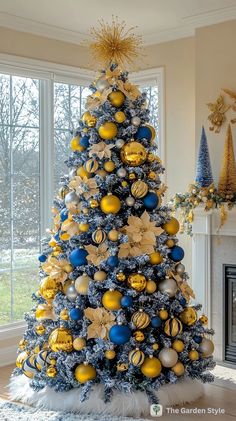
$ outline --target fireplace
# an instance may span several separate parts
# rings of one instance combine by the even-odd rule
[[[236,364],[236,265],[223,265],[223,286],[224,308],[224,344],[225,342],[224,351],[224,360],[230,363]]]

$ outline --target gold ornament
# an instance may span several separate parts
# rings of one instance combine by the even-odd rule
[[[179,230],[180,226],[178,220],[176,218],[172,217],[169,221],[162,225],[162,227],[167,234],[172,235],[176,235]]]
[[[121,207],[121,203],[119,198],[116,196],[111,194],[107,194],[109,195],[103,197],[101,200],[100,205],[102,212],[104,212],[106,214],[114,214],[118,213]]]
[[[121,302],[122,294],[118,291],[106,291],[103,296],[102,299],[102,303],[105,309],[106,308],[107,310],[114,311],[119,310],[121,307]]]
[[[139,273],[133,273],[128,276],[128,285],[134,289],[139,292],[143,291],[146,287],[147,281],[144,275],[143,275]]]
[[[51,378],[54,378],[57,374],[57,370],[55,366],[54,365],[50,365],[47,369],[46,371],[46,375]]]
[[[42,324],[40,324],[36,326],[35,329],[36,332],[39,336],[44,335],[44,334],[46,330],[45,326]]]
[[[84,167],[87,172],[93,174],[91,173],[95,173],[97,170],[99,165],[97,161],[95,160],[97,159],[91,158],[89,160],[85,162]]]
[[[36,355],[32,354],[34,355],[28,356],[28,357],[23,363],[22,368],[23,374],[27,377],[31,379],[34,378],[35,375],[37,371],[36,359]]]
[[[166,244],[168,248],[170,248],[174,247],[175,243],[175,241],[171,239],[170,239],[166,241]]]
[[[188,353],[188,355],[189,359],[193,361],[197,360],[199,358],[199,354],[198,351],[197,351],[193,349]]]
[[[167,310],[163,309],[162,308],[159,312],[159,314],[158,314],[161,320],[166,320],[168,318],[168,314],[169,315]]]
[[[96,378],[96,371],[94,367],[90,364],[89,364],[84,363],[77,366],[75,372],[75,376],[76,380],[83,384],[84,383],[85,383]]]
[[[208,117],[209,122],[210,120],[211,126],[208,128],[212,131],[216,131],[214,132],[219,134],[221,127],[226,120],[226,118],[225,113],[229,110],[231,106],[227,104],[225,104],[224,99],[225,98],[221,95],[220,94],[215,103],[208,103],[206,104],[211,112],[211,113]]]
[[[99,271],[95,272],[94,276],[94,280],[97,281],[101,282],[105,280],[107,276],[107,274],[103,271]]]
[[[131,191],[132,195],[136,198],[142,198],[147,195],[148,191],[148,186],[144,181],[138,180],[134,182],[131,187]]]
[[[179,361],[172,367],[171,368],[171,369],[178,377],[183,375],[185,371],[185,368],[183,364],[181,364],[183,363]]]
[[[83,338],[78,337],[74,339],[73,342],[73,348],[78,351],[79,351],[86,347],[86,340]]]
[[[140,143],[135,141],[131,141],[131,142],[126,143],[121,149],[120,153],[122,162],[130,166],[136,167],[141,165],[146,161],[147,153],[144,146]]]
[[[81,152],[84,151],[84,147],[80,145],[80,140],[79,136],[72,138],[72,140],[70,142],[70,146],[72,150],[73,151],[77,151]]]
[[[128,364],[124,363],[121,363],[117,365],[117,371],[122,372],[126,371],[128,368]]]
[[[91,115],[89,111],[86,111],[82,116],[82,121],[89,127],[94,127],[96,125],[96,121],[97,121],[96,117]]]
[[[153,265],[157,265],[163,262],[163,256],[159,253],[161,252],[156,251],[158,252],[154,252],[149,255],[150,261],[151,264]]]
[[[126,116],[124,112],[120,111],[117,111],[114,116],[115,119],[117,123],[122,123],[126,120]]]
[[[133,335],[135,340],[138,342],[143,342],[145,338],[145,336],[143,332],[139,330],[135,331]]]
[[[49,304],[39,304],[36,309],[35,314],[36,319],[39,320],[47,320],[45,319],[55,320],[56,318],[51,305]]]
[[[185,346],[184,342],[181,340],[177,339],[176,338],[172,344],[172,348],[176,350],[174,351],[181,352],[184,350]]]
[[[155,181],[157,177],[156,173],[154,171],[150,171],[148,174],[148,178],[153,181]]]
[[[131,180],[132,181],[136,179],[136,174],[134,173],[130,173],[128,177],[130,181]]]
[[[150,162],[154,162],[156,158],[154,154],[152,153],[148,153],[147,156],[147,161]]]
[[[143,364],[145,357],[144,353],[138,348],[134,349],[136,350],[131,350],[128,355],[129,362],[133,365],[135,366],[139,366]]]
[[[72,336],[70,330],[63,327],[60,327],[53,330],[48,339],[49,345],[53,352],[60,352],[58,351],[71,352],[73,349],[73,341]]]
[[[46,300],[53,300],[60,288],[58,283],[56,280],[49,277],[47,277],[42,280],[39,291],[40,291],[41,296]]]
[[[104,163],[104,169],[108,172],[113,172],[116,167],[114,162],[112,161],[108,161]]]
[[[197,313],[195,309],[191,307],[186,307],[183,312],[180,313],[179,317],[182,322],[188,326],[192,326],[197,320]]]
[[[29,342],[24,339],[22,339],[19,343],[19,347],[21,350],[25,350],[26,347],[28,343]]]
[[[88,294],[89,284],[91,280],[91,278],[86,274],[84,274],[80,276],[75,280],[75,288],[77,292],[81,295],[86,295]]]
[[[29,355],[28,352],[24,351],[22,352],[17,356],[16,363],[16,367],[21,368],[22,368],[22,366],[24,362]]]
[[[60,312],[60,319],[63,320],[69,320],[69,316],[68,311],[66,308],[64,309]]]
[[[157,287],[155,282],[151,280],[148,280],[146,286],[145,291],[150,294],[154,293],[156,291]]]
[[[113,229],[111,231],[110,230],[108,234],[108,238],[111,242],[112,241],[116,242],[117,241],[119,236],[119,232],[117,230]]]
[[[126,276],[123,272],[119,272],[118,274],[117,272],[116,279],[121,282],[122,282],[126,280]]]
[[[94,209],[98,207],[99,205],[98,201],[94,199],[90,199],[89,204],[92,209]]]
[[[115,358],[116,354],[117,353],[113,350],[106,350],[105,353],[105,357],[109,360],[111,360]]]
[[[87,232],[89,229],[89,224],[87,223],[80,223],[78,227],[81,232]]]
[[[159,344],[158,343],[154,343],[152,346],[153,350],[155,351],[159,349]]]
[[[139,329],[145,329],[150,323],[150,316],[146,313],[141,310],[140,310],[136,312],[135,312],[132,317],[131,320],[134,325]]]
[[[116,137],[117,133],[117,127],[115,123],[111,122],[105,122],[104,124],[99,127],[98,132],[100,137],[105,140],[111,140]]]
[[[54,365],[52,366],[56,365],[56,361],[57,363],[56,359],[50,359],[50,365]]]
[[[58,196],[62,199],[64,199],[66,195],[69,191],[69,188],[67,186],[63,186],[59,189],[58,194]]]
[[[124,180],[121,182],[122,187],[127,187],[128,186],[128,182]]]
[[[143,374],[144,375],[149,378],[154,378],[159,376],[161,372],[162,366],[160,360],[155,357],[147,357],[141,367],[141,371]]]
[[[103,243],[106,239],[106,232],[100,228],[98,228],[92,235],[92,241],[93,239],[94,243],[99,244]]]
[[[206,315],[202,315],[201,317],[200,315],[199,321],[200,321],[202,325],[207,325],[208,321],[208,317]]]
[[[183,327],[181,321],[177,318],[169,318],[165,323],[164,328],[164,332],[169,336],[174,337],[178,335],[178,334],[182,332]]]
[[[78,168],[76,172],[76,175],[80,177],[82,179],[91,177],[91,174],[82,166]]]
[[[119,91],[113,91],[108,95],[108,99],[113,106],[118,108],[119,107],[123,104],[125,100],[125,96],[123,92]]]

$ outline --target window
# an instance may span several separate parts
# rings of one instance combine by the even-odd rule
[[[23,313],[31,308],[31,293],[37,291],[38,283],[38,263],[37,258],[40,248],[40,239],[45,233],[45,228],[50,225],[50,206],[55,192],[58,188],[60,177],[67,172],[67,167],[63,163],[70,153],[69,142],[72,132],[76,127],[79,119],[85,108],[85,100],[90,91],[87,86],[93,78],[92,72],[88,72],[50,64],[24,60],[19,67],[19,59],[9,63],[8,58],[3,60],[4,64],[0,65],[0,225],[1,238],[0,249],[0,328],[6,326],[10,323],[17,323],[23,319]],[[161,80],[157,71],[146,71],[131,77],[135,82],[141,85],[141,90],[147,91],[147,101],[151,111],[150,116],[150,122],[156,129],[157,141],[161,146],[162,130],[162,111]]]

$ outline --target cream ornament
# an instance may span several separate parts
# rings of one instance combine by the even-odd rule
[[[75,280],[75,288],[77,292],[81,295],[87,295],[88,293],[89,284],[91,280],[91,278],[86,274],[84,274],[80,276]]]

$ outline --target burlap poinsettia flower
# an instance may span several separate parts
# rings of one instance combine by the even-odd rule
[[[91,245],[89,245],[85,246],[86,251],[89,253],[87,257],[88,262],[89,261],[96,266],[100,264],[102,261],[107,260],[110,254],[109,253],[108,247],[104,244],[100,244],[98,247]]]
[[[141,94],[141,93],[139,90],[137,85],[132,84],[129,82],[124,82],[121,80],[119,80],[117,84],[118,89],[123,92],[125,96],[127,96],[130,100],[134,100],[138,98]]]
[[[112,92],[112,88],[108,88],[101,93],[100,92],[96,92],[93,94],[88,96],[86,100],[86,103],[85,108],[91,110],[96,108],[97,107],[102,105],[107,99],[108,95]]]
[[[50,277],[57,280],[63,284],[68,277],[68,274],[72,271],[72,267],[69,262],[69,261],[65,259],[59,260],[56,258],[52,256],[50,256],[45,263],[42,264],[42,268],[46,274],[50,275]]]
[[[118,257],[123,258],[132,257],[136,257],[145,254],[150,254],[154,252],[155,251],[153,246],[148,244],[136,243],[132,242],[132,240],[127,241],[129,242],[123,243],[119,246],[119,250]]]
[[[121,71],[119,67],[117,67],[113,70],[107,69],[106,72],[105,77],[108,82],[112,85],[113,84],[117,81],[118,76],[120,75]]]
[[[108,334],[110,329],[115,323],[115,316],[111,313],[102,307],[98,308],[88,308],[84,310],[84,314],[87,319],[92,322],[88,327],[87,332],[87,339],[93,338],[97,338],[108,339]]]
[[[71,238],[73,236],[79,234],[79,224],[73,220],[67,219],[62,224],[61,229],[64,233],[65,232],[70,235]]]
[[[84,199],[88,199],[98,193],[99,191],[96,180],[95,178],[88,178],[86,177],[82,178],[78,176],[75,176],[73,180],[70,182],[69,186],[74,189],[75,189],[77,195],[83,195]]]
[[[94,144],[93,145],[90,149],[89,154],[90,157],[94,155],[94,154],[98,156],[101,159],[106,158],[110,158],[111,156],[111,149],[114,148],[115,145],[113,144],[109,144],[109,145],[102,141],[103,142],[101,142]]]

